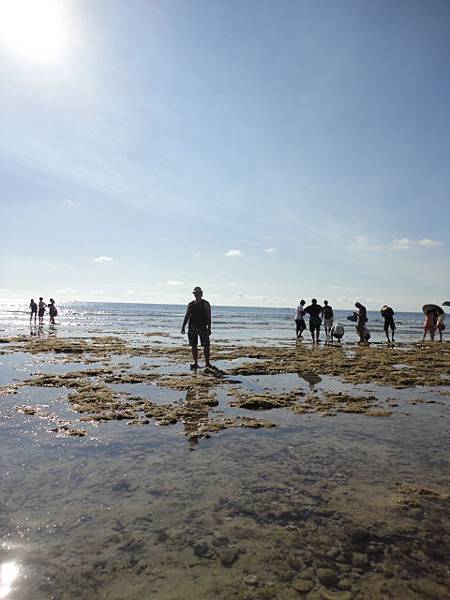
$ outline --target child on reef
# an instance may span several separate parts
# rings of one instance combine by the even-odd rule
[[[42,297],[39,298],[38,312],[39,322],[42,323],[43,319],[45,313],[46,303],[44,302]]]
[[[37,303],[33,300],[35,299],[31,299],[29,307],[30,309],[30,324],[34,316],[34,322],[36,325],[37,312],[38,308]]]
[[[51,324],[55,324],[55,317],[56,317],[58,313],[57,308],[56,308],[54,299],[50,298],[49,308],[50,322]]]

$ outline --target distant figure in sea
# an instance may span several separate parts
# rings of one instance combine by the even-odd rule
[[[359,302],[355,302],[355,307],[358,309],[357,318],[356,330],[359,336],[359,343],[366,343],[370,338],[370,333],[367,328],[366,324],[368,320],[366,307]]]
[[[36,320],[37,316],[38,306],[34,299],[32,299],[31,298],[29,307],[30,309],[30,324],[32,321],[34,317],[34,322],[36,325]]]
[[[296,338],[303,338],[302,333],[306,329],[305,316],[305,310],[304,308],[306,303],[305,300],[301,300],[298,305],[295,313],[296,333]]]
[[[335,337],[340,345],[343,336],[345,332],[344,328],[342,324],[338,322],[333,322],[333,324],[330,330],[331,342],[333,343]]]
[[[49,308],[50,323],[53,324],[55,324],[55,317],[56,317],[58,313],[57,308],[56,308],[54,299],[51,298],[48,306]]]
[[[319,340],[320,329],[322,321],[321,317],[322,311],[322,306],[317,303],[317,299],[313,298],[310,305],[305,308],[305,313],[309,314],[309,327],[312,337],[313,343],[319,343],[320,339]]]
[[[384,319],[384,330],[389,344],[394,343],[395,341],[395,330],[396,328],[394,320],[394,312],[392,308],[386,305],[384,305],[381,310],[381,314]],[[391,331],[391,339],[389,333],[389,328]]]
[[[39,300],[38,308],[38,312],[39,322],[42,323],[45,312],[46,306],[47,306],[42,297],[40,297]]]
[[[210,361],[210,346],[211,324],[211,310],[210,303],[202,298],[203,292],[199,286],[196,286],[193,291],[195,299],[188,304],[181,330],[181,334],[185,334],[186,325],[188,325],[188,338],[191,349],[194,362],[191,366],[191,370],[198,369],[198,340],[204,350],[205,366],[209,368],[214,368]]]
[[[424,327],[423,341],[425,341],[427,333],[429,333],[431,341],[435,341],[434,340],[437,324],[438,316],[436,312],[432,310],[427,310],[425,314],[425,318],[423,327]]]
[[[324,300],[324,305],[322,309],[322,315],[324,327],[326,338],[328,340],[333,325],[334,315],[332,307],[329,305],[327,300]]]
[[[442,313],[438,315],[437,320],[437,330],[439,333],[440,341],[442,342],[443,331],[446,329],[445,321],[446,313]]]

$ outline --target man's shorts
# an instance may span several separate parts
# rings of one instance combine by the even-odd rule
[[[191,326],[188,330],[188,338],[190,346],[194,347],[198,346],[198,338],[200,338],[200,346],[206,347],[210,345],[209,338],[209,332],[207,326]]]
[[[385,320],[384,327],[384,331],[387,332],[390,328],[393,332],[396,329],[394,321],[391,319],[389,320]]]
[[[322,322],[320,318],[318,317],[311,316],[309,322],[309,328],[310,332],[318,331],[320,330],[321,322]]]

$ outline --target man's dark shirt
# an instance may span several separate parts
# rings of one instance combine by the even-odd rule
[[[193,301],[189,303],[188,307],[189,319],[188,323],[190,327],[204,327],[209,325],[209,319],[208,315],[209,311],[209,303],[205,300],[201,298],[200,302]]]
[[[382,316],[384,317],[385,323],[394,321],[393,320],[394,314],[393,308],[389,307],[383,311],[382,312]]]
[[[312,317],[320,318],[320,317],[322,310],[322,306],[318,304],[312,304],[307,307],[306,306],[305,312],[309,314]]]

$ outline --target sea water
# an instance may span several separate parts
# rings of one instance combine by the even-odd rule
[[[163,332],[176,336],[180,331],[186,309],[184,305],[98,302],[71,302],[58,305],[57,327],[60,336],[115,335],[137,336],[150,332]],[[264,344],[288,341],[295,337],[295,310],[291,308],[276,308],[212,306],[213,341],[219,342],[227,341],[251,344]],[[22,304],[4,301],[0,303],[0,333],[4,336],[29,333],[29,313],[26,303]],[[395,316],[397,341],[406,342],[418,341],[422,336],[423,313],[397,312]],[[383,329],[384,321],[379,311],[368,311],[368,327],[371,333],[371,342],[380,342],[386,340]],[[357,338],[354,324],[346,319],[352,314],[352,310],[334,310],[335,320],[341,322],[345,328],[344,342],[354,342]],[[48,312],[44,319],[44,329],[48,324]],[[305,331],[304,338],[309,340],[309,332]],[[168,343],[177,341],[172,338]]]

